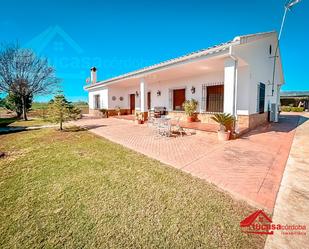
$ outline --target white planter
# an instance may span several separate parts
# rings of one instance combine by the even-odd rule
[[[231,133],[230,131],[224,132],[226,131],[220,131],[219,129],[218,134],[218,140],[221,141],[228,141],[230,137],[230,133]]]

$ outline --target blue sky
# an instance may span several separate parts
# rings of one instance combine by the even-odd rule
[[[213,1],[201,0],[169,0],[143,1],[133,0],[129,1],[121,0],[106,1],[66,0],[31,0],[23,1],[11,0],[1,2],[0,31],[0,42],[8,42],[18,40],[21,45],[33,47],[40,54],[49,58],[51,62],[56,68],[58,76],[63,79],[62,88],[70,100],[87,100],[87,95],[83,88],[86,79],[89,75],[89,68],[93,65],[98,66],[98,79],[104,79],[158,62],[233,39],[237,35],[275,30],[279,29],[283,12],[284,0],[233,0],[219,0]],[[281,42],[281,49],[286,83],[282,90],[309,90],[309,76],[308,72],[309,64],[309,53],[307,47],[309,36],[308,28],[309,24],[309,4],[308,0],[303,0],[288,14]],[[42,101],[51,97],[47,96],[36,99]]]

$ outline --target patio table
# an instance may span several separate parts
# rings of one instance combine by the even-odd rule
[[[157,118],[157,125],[158,123],[157,127],[159,135],[164,136],[168,136],[168,138],[171,134],[171,118],[163,116],[159,118]]]

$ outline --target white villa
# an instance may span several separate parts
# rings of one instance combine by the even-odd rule
[[[251,129],[269,120],[278,121],[278,109],[280,88],[284,81],[279,47],[277,53],[275,71],[274,67],[275,53],[277,46],[277,32],[268,32],[236,37],[231,41],[150,66],[103,81],[97,81],[96,68],[91,68],[91,83],[85,87],[89,94],[89,113],[95,115],[99,113],[99,109],[108,109],[110,115],[115,115],[115,107],[120,107],[122,114],[132,114],[136,111],[146,113],[154,107],[165,107],[169,116],[180,116],[186,118],[181,104],[186,100],[192,98],[198,100],[198,119],[203,123],[212,122],[210,118],[213,113],[222,112],[229,113],[237,117],[237,125]]]

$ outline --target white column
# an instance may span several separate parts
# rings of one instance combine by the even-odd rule
[[[235,89],[237,73],[237,62],[230,58],[225,61],[224,68],[224,112],[229,114],[236,115],[235,110]]]
[[[147,84],[144,78],[143,77],[140,81],[140,111],[143,112],[148,112],[147,103]]]

